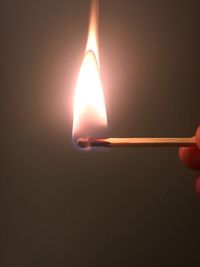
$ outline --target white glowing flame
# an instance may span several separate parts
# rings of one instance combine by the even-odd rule
[[[99,55],[98,50],[98,43],[97,39],[98,31],[98,8],[97,1],[93,0],[92,5],[90,23],[87,43],[86,50],[81,66],[76,85],[74,98],[73,123],[73,135],[83,128],[86,123],[88,116],[94,121],[96,125],[107,126],[107,117],[104,97],[103,88],[100,75]]]

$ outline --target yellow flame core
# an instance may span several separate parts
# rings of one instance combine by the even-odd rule
[[[84,56],[79,73],[76,85],[74,98],[73,125],[73,135],[81,131],[87,123],[86,121],[89,117],[91,121],[95,121],[95,125],[102,126],[107,126],[107,117],[104,96],[100,73],[100,70],[97,35],[98,37],[98,8],[97,1],[93,0],[92,3],[90,22],[89,29],[88,38],[85,55]]]

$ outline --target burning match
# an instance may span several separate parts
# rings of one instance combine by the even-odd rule
[[[88,36],[85,52],[77,80],[74,98],[74,108],[73,115],[74,113],[73,126],[73,138],[78,146],[85,149],[93,147],[170,147],[196,147],[195,137],[187,138],[94,138],[98,132],[98,136],[107,136],[101,133],[107,128],[107,115],[100,69],[100,63],[98,45],[98,0],[92,0]]]
[[[196,147],[196,142],[195,137],[190,137],[192,138],[104,138],[106,139],[100,138],[78,138],[77,143],[80,147],[84,148],[93,147],[162,147],[181,147],[179,146],[186,147]]]

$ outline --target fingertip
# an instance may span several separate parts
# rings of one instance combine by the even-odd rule
[[[196,178],[195,184],[195,188],[198,195],[200,195],[200,176]]]
[[[184,163],[185,159],[184,161],[185,155],[187,148],[184,147],[180,147],[178,152],[179,156],[179,159],[182,160],[180,161]]]
[[[196,131],[196,136],[195,137],[198,148],[200,149],[200,126],[199,126]]]
[[[186,167],[191,168],[191,159],[190,155],[191,153],[190,148],[186,147],[182,147],[180,148],[179,149],[179,157],[181,161]]]
[[[198,170],[200,170],[200,150],[198,148],[190,147],[181,147],[179,150],[179,157],[183,164],[187,167],[191,169]]]

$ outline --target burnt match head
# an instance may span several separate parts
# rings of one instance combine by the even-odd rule
[[[109,147],[110,145],[110,144],[106,139],[90,138],[78,138],[77,143],[81,148],[97,147]]]
[[[91,146],[90,139],[91,138],[78,138],[77,143],[81,148],[87,148]]]

